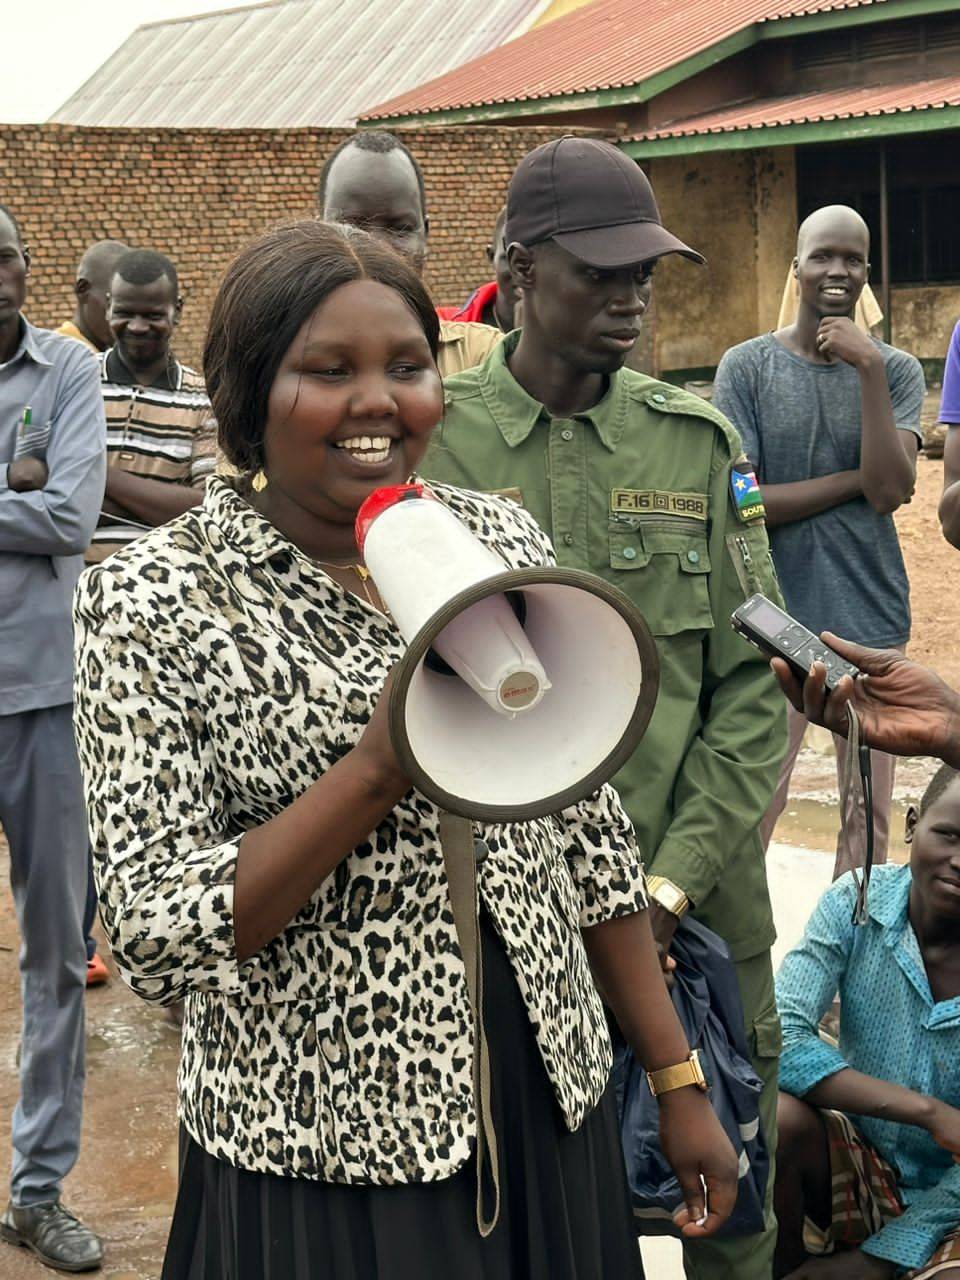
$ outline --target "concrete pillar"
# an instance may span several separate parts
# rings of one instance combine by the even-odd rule
[[[754,161],[754,204],[757,298],[756,334],[775,328],[787,272],[795,253],[797,226],[797,206],[795,152],[793,147],[759,149],[752,153]]]

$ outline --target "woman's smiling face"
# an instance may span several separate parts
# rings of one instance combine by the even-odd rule
[[[416,315],[394,288],[363,278],[343,285],[332,292],[304,323],[282,359],[270,392],[264,438],[265,468],[271,507],[278,499],[326,523],[349,523],[364,500],[378,487],[403,483],[419,464],[443,409],[442,386],[426,335]]]

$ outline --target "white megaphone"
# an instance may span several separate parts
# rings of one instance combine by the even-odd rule
[[[389,707],[391,737],[400,762],[420,792],[451,813],[485,821],[521,821],[557,812],[592,794],[625,763],[643,736],[656,703],[660,660],[645,622],[626,596],[599,577],[578,570],[544,567],[510,570],[422,483],[379,489],[362,505],[357,518],[357,542],[367,567],[408,648],[396,671]]]

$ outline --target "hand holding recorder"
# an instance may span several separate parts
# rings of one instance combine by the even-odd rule
[[[731,621],[735,630],[751,643],[772,658],[781,659],[796,679],[801,682],[807,679],[816,664],[822,665],[826,671],[825,684],[827,692],[833,692],[845,676],[855,678],[859,673],[857,668],[828,646],[812,632],[763,595],[758,594],[751,597],[733,613]]]
[[[901,651],[871,649],[823,632],[820,641],[827,658],[812,653],[805,643],[799,652],[780,651],[774,616],[754,603],[760,600],[791,628],[800,626],[764,597],[753,597],[734,613],[734,628],[773,657],[771,665],[787,697],[809,720],[845,737],[847,730],[846,704],[851,701],[860,718],[864,740],[874,749],[901,756],[928,755],[960,769],[960,695],[929,669],[908,659]],[[765,643],[750,633],[750,615],[754,615],[753,632],[760,631],[759,621],[767,620]],[[799,659],[811,657],[809,664]]]

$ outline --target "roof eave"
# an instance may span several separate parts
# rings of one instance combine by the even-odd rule
[[[883,4],[860,4],[855,8],[792,16],[753,23],[694,55],[634,84],[540,98],[516,99],[451,108],[394,114],[379,114],[376,108],[358,118],[358,127],[382,127],[386,124],[423,127],[457,124],[483,124],[521,117],[535,117],[555,113],[643,103],[716,64],[762,41],[818,31],[926,15],[956,9],[957,0],[884,0]]]
[[[860,4],[855,8],[794,15],[758,22],[758,39],[773,39],[825,30],[928,15],[932,13],[953,11],[956,7],[956,0],[883,0],[883,3]]]
[[[823,142],[849,141],[916,134],[960,128],[960,106],[915,108],[866,116],[753,127],[670,137],[623,141],[619,144],[625,153],[638,160],[698,154],[710,151],[734,151]]]
[[[549,97],[505,101],[398,116],[367,115],[359,119],[360,126],[380,124],[387,120],[395,124],[434,125],[485,123],[520,116],[538,116],[571,110],[575,111],[642,103],[681,82],[755,44],[758,38],[755,27],[746,27],[678,64],[637,83]]]
[[[602,99],[609,90],[541,99],[527,99],[522,102],[494,103],[408,115],[362,116],[357,119],[357,128],[410,127],[419,128],[452,125],[489,125],[521,116],[535,120],[539,116],[567,110],[585,110],[612,104]]]

